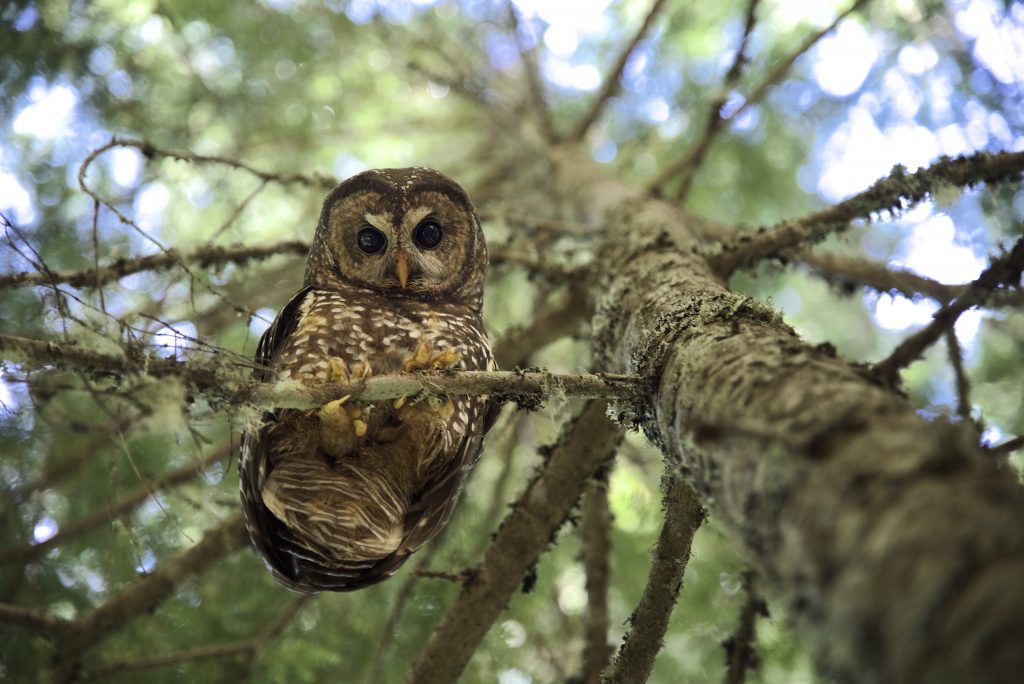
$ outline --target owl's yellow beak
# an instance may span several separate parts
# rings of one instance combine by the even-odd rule
[[[407,285],[409,274],[409,254],[404,250],[399,250],[397,254],[397,262],[395,272],[402,288],[405,289]]]

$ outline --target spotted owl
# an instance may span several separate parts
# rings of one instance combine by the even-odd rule
[[[495,366],[480,314],[488,253],[475,210],[463,189],[443,174],[424,168],[370,170],[344,181],[327,196],[312,240],[302,289],[292,297],[258,343],[252,376],[260,382],[296,381],[310,386],[375,375],[438,368],[486,370]],[[279,409],[266,413],[260,429],[243,434],[240,467],[241,500],[251,541],[282,584],[303,592],[354,590],[388,578],[420,547],[438,533],[450,517],[468,471],[476,461],[496,411],[486,397],[461,397],[448,400],[405,398],[364,404],[342,399],[313,410]]]

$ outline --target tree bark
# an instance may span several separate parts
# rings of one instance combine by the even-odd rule
[[[923,420],[897,390],[883,388],[862,368],[837,357],[830,345],[806,345],[768,306],[726,289],[699,252],[697,239],[674,207],[606,174],[593,161],[561,148],[552,153],[559,182],[593,220],[611,228],[596,270],[594,327],[597,366],[608,371],[651,376],[656,388],[651,406],[625,409],[693,482],[714,512],[737,530],[753,563],[787,603],[800,634],[811,647],[822,671],[840,682],[1012,682],[1024,669],[1024,651],[1018,642],[1024,626],[1024,493],[1014,473],[983,452],[964,430],[944,422]]]

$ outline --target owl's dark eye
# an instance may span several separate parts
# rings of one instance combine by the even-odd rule
[[[416,244],[425,249],[433,249],[440,243],[443,236],[443,231],[439,223],[432,219],[427,219],[420,223],[415,229],[413,234],[413,238]]]
[[[431,250],[438,246],[444,236],[444,232],[441,228],[441,224],[429,217],[428,219],[419,224],[413,232],[413,240],[421,247],[426,250]]]
[[[364,227],[358,234],[357,240],[359,248],[364,252],[368,254],[372,254],[380,251],[386,244],[387,240],[382,232],[372,227]]]

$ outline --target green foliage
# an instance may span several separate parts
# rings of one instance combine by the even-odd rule
[[[127,226],[80,191],[77,174],[84,157],[115,135],[143,139],[163,148],[240,160],[263,172],[347,176],[365,167],[430,165],[457,176],[488,211],[515,211],[539,218],[576,216],[545,194],[548,171],[535,164],[539,152],[502,133],[530,119],[528,94],[504,4],[493,2],[248,2],[13,0],[0,13],[1,194],[0,205],[15,225],[0,256],[3,272],[76,270],[159,249],[310,238],[323,194],[322,188],[269,182],[230,166],[145,157],[132,149],[115,149],[96,160],[86,178],[90,187],[137,224]],[[0,423],[0,548],[20,549],[66,529],[169,472],[218,449],[229,455],[182,484],[150,494],[128,512],[96,525],[26,563],[0,563],[0,601],[79,619],[190,546],[237,509],[237,422],[199,407],[182,414],[180,385],[150,386],[147,403],[124,391],[133,380],[92,379],[57,370],[35,372],[4,361]],[[688,210],[730,225],[762,226],[821,207],[817,180],[845,163],[831,148],[857,105],[885,132],[896,126],[965,130],[999,116],[1017,148],[1021,142],[1020,82],[1005,84],[962,48],[945,3],[878,2],[859,22],[879,49],[863,84],[848,96],[829,96],[815,77],[811,54],[713,145],[685,204]],[[301,282],[302,261],[283,255],[255,263],[132,274],[105,288],[4,289],[0,309],[3,333],[41,338],[65,335],[89,348],[130,342],[201,358],[206,344],[250,359],[260,332]],[[445,580],[417,579],[392,635],[383,634],[409,568],[388,582],[356,593],[324,596],[306,604],[280,634],[250,653],[123,673],[110,681],[365,682],[380,656],[383,681],[399,681],[459,589]],[[740,37],[744,3],[674,3],[633,57],[615,95],[585,144],[617,174],[644,183],[701,137],[708,107]],[[84,673],[111,664],[257,637],[293,599],[247,549],[182,583],[168,600],[114,632],[83,657]],[[586,609],[578,530],[569,523],[539,564],[533,590],[516,595],[469,666],[465,682],[563,682],[581,666]],[[682,594],[651,681],[716,681],[724,676],[723,640],[733,631],[743,596],[736,589],[745,565],[730,534],[713,520],[697,536]],[[907,333],[876,327],[880,295],[864,288],[831,286],[801,269],[769,264],[733,277],[736,290],[772,300],[798,332],[813,343],[828,342],[853,361],[878,361]],[[543,410],[498,428],[428,569],[456,572],[473,566],[511,501],[539,462],[535,447],[553,438],[565,405],[554,401]],[[611,643],[618,644],[642,590],[661,523],[660,456],[633,437],[611,476]],[[545,20],[524,11],[519,32],[528,46],[538,44],[556,130],[569,131],[597,86],[573,87],[558,75],[583,66],[603,74],[647,10],[647,2],[613,2],[571,56],[554,56],[544,45]],[[1001,436],[1024,433],[1024,400],[1019,381],[1024,335],[1019,312],[986,316],[979,335],[967,345],[975,415]],[[1023,201],[1018,187],[969,192],[935,211],[954,218],[957,243],[984,259],[1005,237],[1019,235]],[[496,339],[561,295],[561,284],[502,266],[489,284],[485,314]],[[732,98],[760,80],[811,31],[806,13],[764,1],[748,68]],[[816,681],[806,653],[787,630],[785,611],[768,596],[772,617],[758,623],[759,682]],[[826,248],[886,261],[908,257],[915,218],[882,217],[832,240]],[[0,680],[37,681],[56,656],[48,641],[29,630],[0,629]],[[934,415],[956,415],[953,378],[940,347],[905,377],[914,404]],[[935,69],[903,76],[922,106],[902,115],[886,82],[907,44],[937,54]],[[55,129],[39,133],[17,116],[60,88],[75,104]],[[553,370],[586,370],[590,356],[584,339],[560,341],[533,358]],[[486,225],[492,244],[532,249],[531,235],[496,220]],[[550,245],[555,260],[589,257],[586,241]],[[932,77],[951,87],[948,94],[930,92]],[[991,132],[984,146],[1010,146]],[[1005,9],[1005,22],[1022,22],[1018,11]],[[19,204],[9,176],[29,199]],[[480,103],[502,104],[500,118]]]

